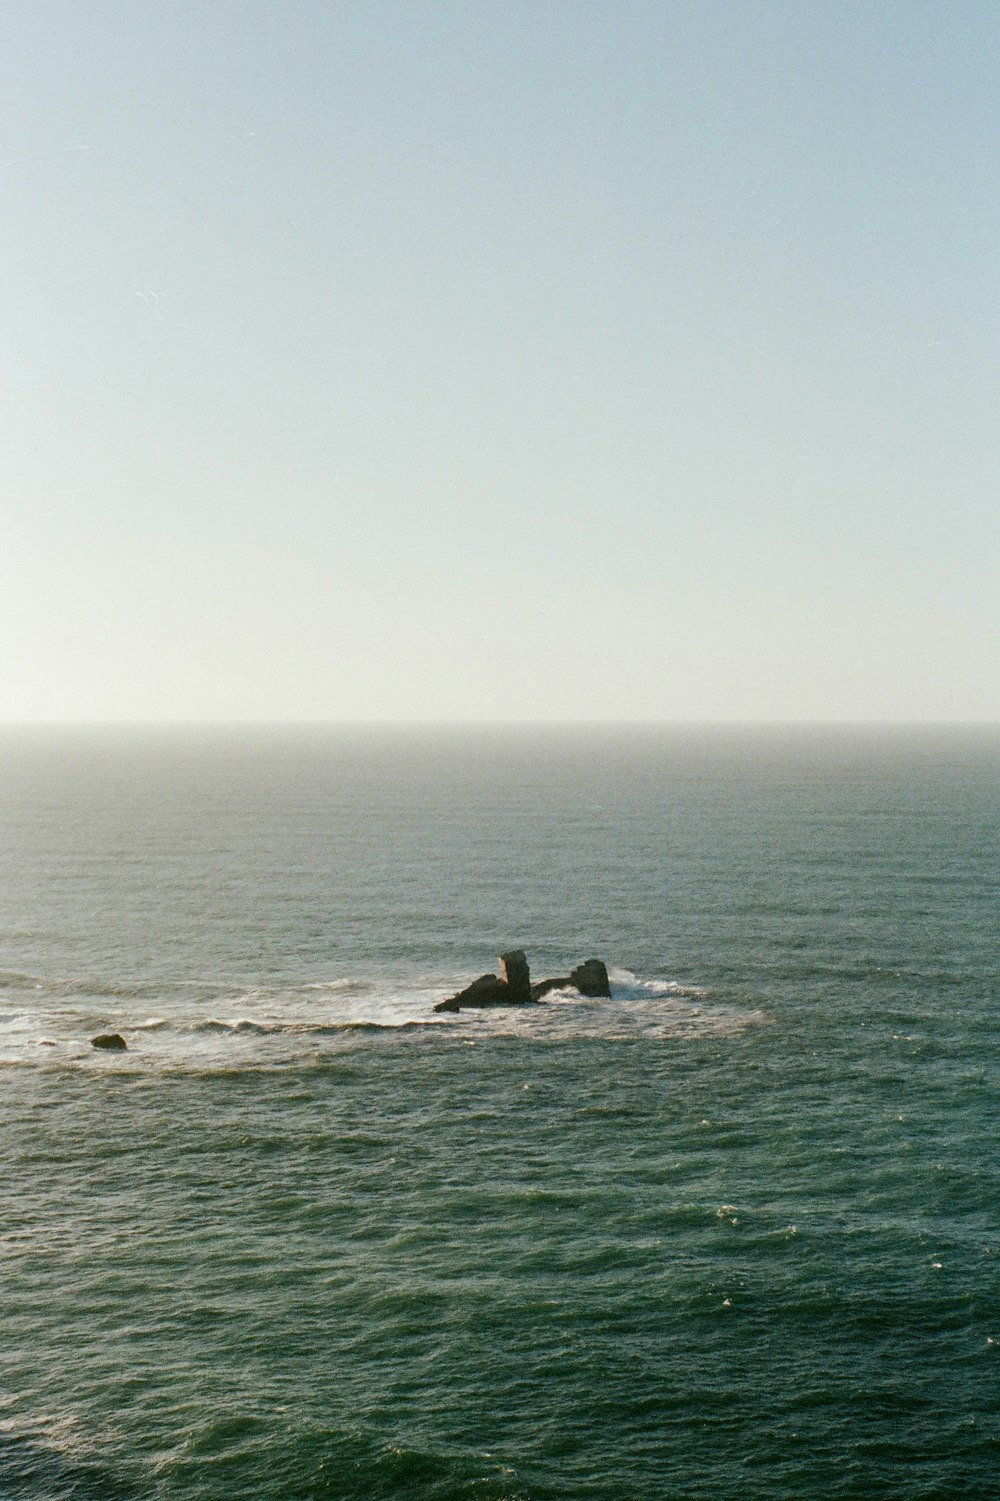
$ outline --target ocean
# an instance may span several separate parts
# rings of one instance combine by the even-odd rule
[[[402,1498],[425,1501],[637,1501],[641,1498],[875,1498],[978,1501],[1000,1496],[1000,774],[998,728],[526,727],[485,728],[6,728],[0,732],[0,1501]],[[538,979],[600,956],[612,972],[610,1001],[562,990],[534,1009],[439,1014],[433,1004],[522,946]],[[88,1039],[110,1029],[127,1038],[126,1053],[96,1052]]]

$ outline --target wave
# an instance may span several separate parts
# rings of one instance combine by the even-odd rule
[[[235,1006],[292,1000],[321,1000],[370,994],[378,988],[376,981],[355,977],[316,980],[271,982],[249,985],[218,979],[165,978],[161,980],[127,980],[92,976],[42,976],[20,971],[0,970],[0,991],[55,998],[82,997],[121,1000],[155,1000],[180,995],[206,1001],[223,1000]],[[703,987],[660,979],[643,979],[627,968],[621,967],[609,971],[613,1000],[646,1000],[661,997],[701,997],[708,993]],[[580,997],[573,986],[549,993],[552,998],[566,1000]]]
[[[213,1018],[209,1018],[195,1024],[190,1030],[197,1032],[206,1032],[232,1034],[248,1033],[259,1034],[269,1034],[276,1030],[275,1026],[265,1023],[256,1022],[248,1018],[243,1018],[228,1020]]]
[[[377,1021],[369,1018],[353,1019],[327,1023],[314,1023],[294,1021],[277,1021],[259,1022],[249,1018],[222,1019],[208,1018],[185,1029],[196,1033],[210,1033],[226,1035],[299,1036],[333,1036],[352,1031],[397,1031],[415,1028],[442,1026],[447,1024],[444,1019],[405,1018],[398,1021]]]
[[[46,977],[15,971],[0,971],[0,990],[4,990],[56,997],[66,997],[76,995],[122,999],[139,999],[159,996],[177,990],[201,992],[205,996],[234,993],[238,987],[217,982],[195,980],[135,981],[108,980],[90,976]]]
[[[308,992],[340,994],[357,994],[368,993],[375,989],[375,982],[350,978],[344,978],[331,981],[317,982],[311,982],[294,988]]]
[[[14,971],[0,971],[0,989],[15,990],[47,990],[52,982],[46,982],[34,976]]]
[[[207,1000],[229,998],[236,1002],[255,1002],[303,995],[320,996],[357,995],[372,992],[376,987],[376,982],[353,977],[301,982],[291,981],[248,986],[238,981],[179,978],[166,978],[162,980],[122,980],[88,976],[40,976],[20,971],[0,970],[0,991],[31,994],[57,998],[80,996],[131,1000],[156,999],[174,994],[195,995]]]
[[[79,1501],[126,1501],[144,1494],[136,1478],[126,1468],[113,1469],[104,1458],[95,1458],[54,1442],[47,1434],[34,1432],[29,1429],[19,1432],[4,1424],[0,1432],[0,1496],[49,1501],[55,1496],[79,1498]]]
[[[613,999],[628,1000],[644,1000],[660,998],[704,998],[710,993],[706,988],[692,984],[660,979],[642,979],[629,969],[621,967],[609,970],[609,979]]]

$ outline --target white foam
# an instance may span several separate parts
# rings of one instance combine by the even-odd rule
[[[383,984],[355,978],[307,979],[289,985],[229,986],[205,982],[194,985],[137,986],[128,998],[122,985],[99,997],[48,993],[36,1009],[2,1013],[5,1061],[75,1067],[147,1069],[283,1066],[321,1058],[344,1046],[358,1046],[364,1034],[440,1025],[464,1040],[490,1035],[546,1040],[680,1039],[737,1032],[765,1019],[761,1014],[711,1002],[705,989],[658,977],[644,978],[621,966],[610,971],[611,1000],[585,998],[572,986],[549,992],[537,1006],[435,1013],[434,1004],[454,991],[461,976],[430,976],[404,984]],[[128,1052],[107,1057],[90,1049],[89,1038],[102,1031],[119,1031],[128,1039]],[[157,1014],[147,1012],[152,992],[157,992]]]
[[[374,982],[350,978],[342,978],[336,980],[320,982],[313,982],[302,985],[300,989],[306,992],[356,994],[368,994],[376,988]]]
[[[613,999],[644,999],[652,997],[703,997],[709,994],[708,989],[696,985],[658,978],[642,979],[629,969],[622,967],[609,970],[609,978]]]
[[[264,1034],[277,1029],[267,1024],[243,1017],[228,1019],[216,1018],[212,1017],[196,1023],[192,1030],[197,1032],[248,1033]]]

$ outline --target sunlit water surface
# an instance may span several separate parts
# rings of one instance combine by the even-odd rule
[[[984,1498],[1000,1495],[1000,1187],[998,1169],[1000,738],[995,730],[166,731],[5,730],[0,738],[0,1267],[0,1499],[370,1498],[635,1501],[639,1498]],[[612,967],[613,999],[589,1002],[566,990],[532,1011],[434,1014],[433,1003],[522,944],[538,978],[598,954]],[[127,1038],[126,1054],[96,1053],[88,1039],[111,1028]]]

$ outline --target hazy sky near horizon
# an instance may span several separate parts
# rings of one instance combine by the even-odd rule
[[[1000,719],[1000,278],[1000,8],[989,2],[744,0],[661,3],[248,0],[6,0],[2,16],[2,493],[0,497],[0,719]]]

